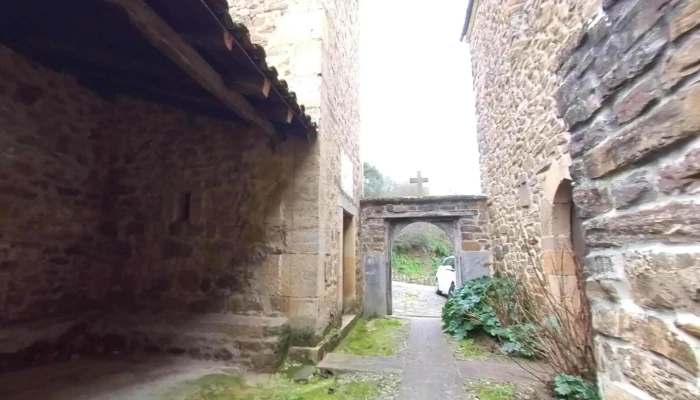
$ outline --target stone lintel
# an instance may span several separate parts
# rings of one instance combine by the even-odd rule
[[[488,198],[484,195],[448,195],[444,196],[436,196],[414,197],[399,197],[383,198],[361,199],[361,206],[376,205],[401,204],[411,204],[434,203],[452,202],[459,201],[473,202],[486,201]]]
[[[420,211],[397,213],[390,213],[392,212],[384,213],[370,214],[365,217],[368,219],[394,219],[419,218],[424,221],[429,221],[431,218],[440,219],[444,218],[449,219],[453,219],[461,217],[465,215],[465,212],[470,210],[452,210],[450,211]]]

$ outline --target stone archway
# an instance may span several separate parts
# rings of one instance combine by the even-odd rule
[[[429,223],[436,226],[446,234],[449,239],[452,251],[452,255],[457,255],[460,243],[458,218],[452,217],[441,218],[435,217],[410,217],[406,218],[397,218],[388,220],[388,245],[385,251],[385,255],[387,262],[387,284],[388,288],[387,299],[387,314],[394,314],[394,296],[392,283],[394,279],[395,268],[392,255],[396,239],[406,227],[415,223],[422,222]],[[460,268],[456,267],[456,274],[461,274]],[[463,282],[457,277],[458,281]]]
[[[362,217],[361,238],[363,253],[364,279],[364,314],[383,316],[391,313],[391,276],[390,253],[395,238],[403,228],[415,222],[431,222],[445,231],[452,242],[457,261],[456,271],[458,286],[468,280],[490,274],[490,243],[487,231],[488,216],[485,196],[433,196],[420,198],[402,198],[370,199],[361,201]]]

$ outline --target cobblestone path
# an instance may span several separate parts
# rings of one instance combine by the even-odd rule
[[[445,297],[435,293],[434,287],[393,281],[392,284],[392,299],[393,315],[402,316],[431,317],[440,317],[442,309],[446,301]]]

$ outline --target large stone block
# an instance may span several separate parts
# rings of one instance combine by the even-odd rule
[[[641,398],[634,394],[630,388],[624,387],[621,383],[617,382],[613,382],[603,386],[601,390],[602,398],[605,400],[644,400]]]
[[[667,358],[693,374],[698,373],[698,363],[692,346],[682,340],[660,319],[650,316],[630,314],[621,309],[608,307],[601,304],[594,304],[591,308],[592,323],[595,331],[601,334],[621,339],[635,344],[644,349],[651,351]]]
[[[600,188],[594,184],[587,184],[585,185],[575,186],[573,192],[573,201],[576,207],[578,217],[585,219],[605,214],[613,208],[608,191],[604,188]],[[565,218],[567,220],[571,217],[567,215]]]
[[[628,92],[623,95],[612,107],[614,115],[621,124],[629,121],[636,117],[655,99],[658,83],[653,75],[644,79],[635,86]]]
[[[697,254],[646,253],[638,252],[625,253],[625,270],[629,279],[630,287],[632,296],[637,303],[645,307],[660,309],[675,309],[700,314],[700,260]]]
[[[695,242],[700,239],[700,204],[690,203],[671,202],[653,208],[618,214],[604,218],[592,220],[583,224],[586,232],[587,245],[594,247],[601,247],[620,246],[630,242],[645,241],[658,241],[675,243],[682,242]]]
[[[697,399],[698,393],[695,384],[695,377],[691,375],[678,370],[664,361],[650,357],[645,353],[634,348],[623,348],[618,350],[619,355],[622,365],[622,371],[632,384],[645,390],[655,398],[661,400],[686,400]]]
[[[700,129],[700,84],[695,84],[679,92],[675,97],[654,110],[634,124],[623,130],[619,134],[604,142],[586,154],[585,161],[588,176],[592,178],[598,178],[615,170],[643,160],[653,153],[675,144],[680,141],[695,136]]]
[[[389,312],[388,303],[389,273],[387,270],[387,261],[383,252],[371,252],[365,251],[363,256],[364,272],[364,316],[370,316],[374,315],[381,316],[385,316]]]
[[[490,252],[486,251],[476,251],[474,252],[463,252],[459,254],[460,260],[459,266],[461,270],[461,284],[465,283],[465,282],[485,276],[489,276],[491,274],[490,265]]]
[[[687,0],[679,9],[674,12],[669,23],[670,27],[670,36],[671,40],[675,40],[680,36],[684,34],[699,24],[700,24],[700,1],[696,0]]]
[[[700,70],[700,35],[691,36],[681,47],[669,54],[664,62],[662,73],[662,80],[665,88],[670,88],[676,85],[684,78]]]
[[[665,193],[673,193],[674,191],[694,193],[700,185],[700,149],[692,149],[680,159],[673,163],[663,166],[659,173],[658,188]]]
[[[618,209],[624,209],[636,204],[644,200],[650,200],[653,196],[653,186],[648,178],[648,173],[644,170],[637,170],[621,178],[613,180],[610,185],[610,191],[614,206]]]

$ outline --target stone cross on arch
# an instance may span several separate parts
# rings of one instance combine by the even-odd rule
[[[416,183],[417,185],[417,196],[422,198],[423,194],[423,183],[427,183],[429,180],[426,176],[426,178],[422,177],[421,172],[422,171],[417,171],[417,177],[415,178],[410,178],[410,183]]]

